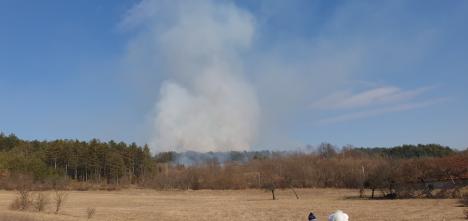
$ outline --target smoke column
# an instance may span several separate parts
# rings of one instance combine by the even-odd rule
[[[160,65],[160,70],[166,74],[166,79],[162,84],[159,94],[159,99],[155,105],[154,126],[154,136],[151,143],[155,151],[183,151],[187,150],[206,151],[246,150],[255,142],[258,127],[259,109],[257,98],[252,86],[245,79],[240,56],[249,50],[254,33],[254,19],[249,13],[237,7],[232,3],[204,0],[202,1],[144,1],[134,7],[125,22],[129,24],[141,22],[148,26],[143,35],[149,35],[155,52],[154,58]]]

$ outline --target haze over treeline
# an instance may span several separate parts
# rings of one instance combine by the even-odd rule
[[[400,188],[411,183],[424,186],[425,182],[449,179],[466,179],[468,161],[467,150],[462,151],[436,144],[405,145],[388,148],[357,148],[350,146],[339,148],[327,143],[323,143],[313,148],[309,146],[299,151],[239,151],[217,152],[163,152],[152,154],[147,146],[112,141],[104,142],[94,139],[89,141],[69,140],[39,141],[28,141],[20,139],[14,135],[5,135],[1,133],[0,138],[0,188],[15,188],[19,181],[29,177],[36,188],[72,188],[85,189],[112,186],[124,187],[130,185],[161,189],[220,189],[314,187],[379,188],[385,192],[403,191]],[[416,191],[420,186],[412,187]],[[410,194],[405,192],[400,194]]]

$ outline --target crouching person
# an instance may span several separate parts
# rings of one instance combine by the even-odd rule
[[[308,217],[308,221],[317,221],[317,220],[314,214],[311,212]]]

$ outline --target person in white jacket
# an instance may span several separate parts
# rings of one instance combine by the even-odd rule
[[[347,221],[349,220],[349,216],[347,214],[340,210],[337,210],[337,211],[333,213],[328,217],[328,221]]]

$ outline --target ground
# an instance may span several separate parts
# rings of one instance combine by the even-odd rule
[[[332,189],[296,189],[300,197],[299,201],[291,191],[286,190],[277,192],[278,200],[272,201],[270,193],[259,190],[228,190],[220,191],[210,190],[188,191],[163,191],[131,189],[118,191],[70,191],[67,200],[61,213],[57,215],[53,214],[51,204],[46,212],[14,212],[9,210],[8,206],[14,197],[16,192],[8,191],[0,191],[0,220],[4,221],[23,220],[45,220],[49,221],[86,220],[86,208],[96,208],[96,214],[91,220],[119,221],[124,220],[144,221],[149,220],[270,220],[306,220],[309,212],[314,211],[319,221],[327,221],[326,217],[336,209],[340,209],[349,214],[351,221],[369,221],[373,220],[388,221],[404,220],[421,221],[463,220],[463,208],[458,206],[457,200],[449,199],[421,199],[399,200],[365,200],[357,199],[358,191],[354,190]],[[53,193],[49,192],[51,199]]]

